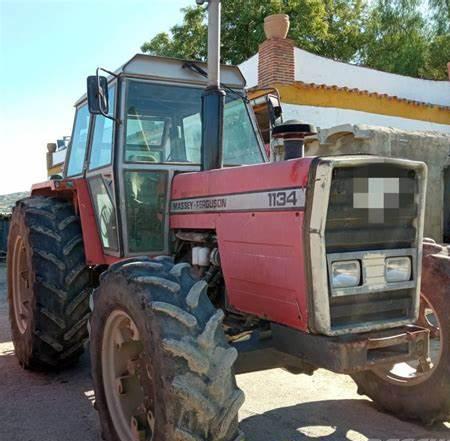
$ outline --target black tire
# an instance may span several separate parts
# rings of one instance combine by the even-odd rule
[[[366,395],[373,400],[376,405],[400,418],[418,420],[425,424],[430,424],[442,421],[450,421],[450,258],[445,247],[427,242],[424,246],[424,253],[421,290],[423,296],[433,309],[439,320],[442,350],[440,359],[429,377],[419,384],[411,384],[397,385],[390,382],[370,371],[354,374],[352,377],[358,386],[358,393]]]
[[[102,364],[103,339],[108,318],[117,310],[125,311],[134,322],[143,344],[138,360],[144,360],[140,365],[144,378],[147,372],[151,372],[152,386],[140,386],[143,391],[153,390],[153,397],[143,401],[144,415],[148,414],[147,406],[155,416],[153,431],[147,426],[146,440],[159,441],[228,441],[241,439],[238,424],[237,414],[244,400],[244,393],[237,388],[232,366],[237,357],[237,351],[228,345],[222,327],[223,312],[214,308],[206,293],[206,283],[195,279],[187,263],[174,264],[167,258],[153,259],[143,258],[139,259],[133,258],[116,264],[102,275],[100,285],[95,291],[91,319],[90,347],[96,402],[104,438],[108,441],[125,441],[119,435],[108,406],[103,377],[107,375]]]
[[[47,197],[31,197],[17,202],[12,216],[8,241],[8,288],[9,314],[16,356],[23,367],[29,369],[47,370],[64,368],[76,362],[84,349],[84,344],[87,338],[87,322],[89,314],[89,271],[85,263],[84,249],[79,220],[69,202]],[[18,292],[23,291],[15,273],[20,268],[26,268],[22,277],[26,285],[27,297],[26,329],[21,328],[19,321],[23,314],[17,315]],[[22,266],[14,264],[23,258]]]

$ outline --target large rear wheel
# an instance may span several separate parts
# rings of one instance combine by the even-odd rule
[[[421,294],[421,304],[418,324],[430,330],[430,355],[428,359],[416,360],[406,363],[400,363],[392,366],[378,367],[370,371],[354,374],[353,378],[357,384],[359,392],[368,396],[378,405],[384,409],[402,418],[419,420],[429,424],[434,422],[450,420],[450,258],[446,248],[434,243],[424,243],[424,249]]]
[[[164,258],[155,260],[134,258],[114,265],[103,275],[94,295],[90,342],[93,376],[96,399],[104,439],[108,441],[231,441],[239,438],[237,413],[245,397],[236,385],[232,367],[238,352],[227,344],[222,328],[223,312],[214,308],[206,294],[206,283],[193,278],[188,264],[174,265]]]
[[[86,325],[89,313],[89,273],[85,263],[84,250],[79,219],[74,213],[72,205],[68,202],[46,197],[32,197],[18,201],[12,216],[8,241],[8,296],[11,327],[16,356],[23,367],[40,369],[59,368],[65,367],[75,362],[83,351],[83,345],[87,338],[87,329]]]

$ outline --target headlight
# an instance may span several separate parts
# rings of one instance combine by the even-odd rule
[[[333,262],[331,266],[331,280],[333,288],[345,288],[358,286],[360,284],[361,274],[361,270],[360,263],[357,259],[352,261],[347,261]]]
[[[387,282],[400,282],[409,281],[411,278],[411,257],[392,257],[386,259],[385,268],[385,277]]]

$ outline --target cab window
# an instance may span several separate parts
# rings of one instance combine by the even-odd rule
[[[112,150],[115,126],[114,121],[101,115],[96,115],[94,125],[94,129],[91,149],[89,165],[90,170],[109,165],[112,159]],[[108,92],[109,100],[109,116],[113,116],[115,105],[115,86],[110,87]]]
[[[124,176],[125,180],[125,192],[127,196],[125,199],[127,222],[128,244],[129,251],[133,253],[138,252],[146,252],[163,251],[164,247],[164,232],[166,215],[165,212],[165,206],[167,194],[167,188],[168,174],[164,171],[126,171]]]
[[[247,106],[242,99],[234,97],[228,99],[225,105],[224,114],[223,142],[224,144],[224,165],[230,165],[253,164],[259,163],[263,160],[259,146],[259,142],[257,138],[249,115],[249,111]]]
[[[156,84],[136,81],[129,81],[127,87],[125,157],[125,162],[156,163],[178,163],[199,164],[201,151],[201,97],[203,92],[203,88]],[[247,104],[237,95],[228,93],[224,111],[224,165],[234,165],[251,164],[263,162],[260,143],[251,120]]]
[[[73,135],[71,140],[70,153],[67,169],[67,177],[76,176],[82,174],[85,158],[88,139],[90,115],[88,110],[87,103],[77,110],[75,120]]]

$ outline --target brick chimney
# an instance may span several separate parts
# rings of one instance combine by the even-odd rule
[[[273,25],[279,16],[268,16],[265,21],[265,29],[266,39],[259,47],[258,80],[259,87],[267,87],[276,83],[287,84],[295,81],[294,41],[281,36],[287,34],[287,27],[286,32],[274,32],[273,28],[268,28]],[[289,21],[287,16],[283,16],[285,22],[283,26],[289,25]]]

